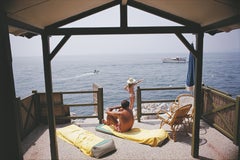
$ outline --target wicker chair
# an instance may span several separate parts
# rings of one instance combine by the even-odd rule
[[[177,129],[181,126],[185,126],[184,127],[187,134],[186,122],[185,124],[187,117],[188,119],[188,113],[190,109],[192,106],[192,104],[188,104],[186,105],[181,107],[177,109],[173,112],[165,112],[165,114],[162,114],[163,111],[159,111],[157,114],[157,115],[161,122],[160,123],[160,128],[162,128],[162,126],[166,124],[170,126],[172,131],[172,138],[176,143],[176,133]]]
[[[171,107],[170,105],[170,111],[173,112],[177,109],[188,104],[192,104],[192,106],[189,111],[188,114],[188,121],[189,123],[193,121],[194,111],[194,99],[193,95],[189,94],[182,94],[178,95],[175,101]]]

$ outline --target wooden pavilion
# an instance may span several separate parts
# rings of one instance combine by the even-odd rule
[[[236,0],[173,0],[169,1],[161,0],[83,0],[70,0],[66,1],[62,0],[26,0],[22,1],[16,0],[2,0],[0,6],[0,40],[1,44],[0,53],[0,82],[1,88],[0,92],[1,118],[2,127],[1,132],[1,148],[5,148],[1,152],[1,157],[8,159],[24,159],[21,151],[19,133],[17,122],[18,118],[15,110],[16,100],[12,62],[9,34],[30,38],[34,36],[40,35],[42,39],[42,44],[44,64],[45,86],[47,97],[48,107],[49,127],[51,154],[52,159],[58,159],[58,150],[56,142],[55,121],[53,114],[52,89],[51,61],[61,48],[68,40],[72,35],[86,35],[141,34],[175,34],[189,50],[194,54],[196,62],[196,69],[195,100],[195,108],[196,114],[193,125],[192,156],[198,158],[199,144],[199,127],[201,111],[201,105],[202,97],[201,93],[202,85],[203,43],[205,33],[214,35],[220,32],[228,32],[232,30],[240,28],[240,1]],[[81,19],[115,6],[119,6],[120,18],[119,16],[120,27],[70,28],[63,28],[62,26]],[[180,24],[180,26],[150,26],[128,27],[128,6],[133,7]],[[56,36],[59,35],[64,36],[52,52],[50,52],[49,40],[51,36]],[[196,35],[196,48],[195,50],[182,34],[190,33]]]

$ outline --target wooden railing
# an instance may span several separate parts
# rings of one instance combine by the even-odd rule
[[[78,91],[58,92],[54,92],[53,95],[54,111],[55,115],[56,123],[65,123],[70,122],[71,119],[93,118],[98,118],[100,124],[103,118],[103,88],[96,84],[93,84],[93,90],[87,91]],[[37,93],[40,97],[39,105],[40,107],[40,118],[42,122],[47,122],[47,110],[45,93]],[[78,108],[78,110],[81,110],[81,108],[85,108],[88,107],[87,111],[92,109],[90,107],[94,108],[91,110],[93,111],[91,112],[95,114],[88,115],[84,115],[86,114],[81,115],[78,113],[70,114],[70,108]],[[77,95],[77,101],[75,97],[74,102],[73,101],[72,103],[74,95],[76,97]],[[89,102],[85,102],[85,99],[89,100]],[[65,99],[64,97],[69,97]]]
[[[18,98],[16,100],[16,107],[18,115],[18,119],[20,134],[21,139],[22,139],[27,135],[32,132],[32,130],[36,128],[39,123],[39,118],[37,109],[36,104],[36,98],[35,94],[32,94],[32,95],[25,98],[21,100],[22,99]]]
[[[240,96],[237,96],[236,99],[232,98],[230,94],[220,91],[217,90],[213,88],[205,86],[202,87],[203,101],[202,112],[201,116],[207,123],[215,128],[224,135],[230,139],[235,143],[233,144],[239,145],[240,143]],[[151,115],[156,115],[156,113],[143,113],[142,110],[142,106],[143,104],[152,103],[169,103],[174,102],[175,99],[161,99],[161,94],[159,94],[159,99],[157,100],[143,100],[142,92],[156,91],[160,91],[181,90],[185,90],[185,87],[177,87],[155,88],[142,88],[138,87],[137,90],[137,116],[138,122],[140,122],[142,116]],[[180,92],[176,92],[177,94],[181,94]]]
[[[212,126],[234,142],[234,144],[239,145],[240,137],[240,96],[237,96],[235,100],[230,94],[219,91],[210,87],[204,86],[202,87],[203,91],[203,109],[202,118]]]
[[[55,119],[57,124],[62,123],[69,123],[71,119],[88,118],[98,118],[100,124],[102,122],[103,116],[103,88],[97,84],[93,84],[93,90],[89,91],[80,91],[58,92],[54,92],[52,96],[53,97],[54,111]],[[23,99],[18,98],[16,99],[17,103],[17,108],[19,120],[20,133],[22,139],[27,135],[34,129],[36,128],[39,123],[48,123],[47,113],[48,111],[47,106],[46,93],[40,93],[36,91],[32,91],[33,94]],[[69,95],[82,95],[87,94],[90,100],[91,98],[93,102],[85,103],[73,103],[64,101],[64,96]],[[88,107],[92,105],[92,112],[95,114],[87,115],[70,115],[70,107]]]
[[[67,103],[63,102],[64,106],[68,108],[72,107],[76,108],[77,107],[91,107],[95,108],[93,110],[94,114],[90,115],[78,115],[78,114],[66,116],[58,117],[58,119],[73,119],[90,118],[98,118],[100,124],[101,122],[102,124],[103,114],[103,88],[97,85],[98,84],[93,84],[93,90],[91,91],[84,91],[66,92],[61,92],[62,96],[67,95],[75,95],[79,94],[83,95],[84,94],[91,94],[92,96],[93,102],[85,103]]]
[[[239,145],[240,133],[240,96],[237,96],[236,99],[233,98],[228,94],[209,87],[204,86],[202,87],[203,95],[203,105],[202,118],[211,125],[217,129],[223,134],[229,138],[237,145]],[[96,84],[93,84],[93,90],[91,91],[58,92],[53,92],[54,114],[55,112],[56,123],[65,123],[70,122],[71,119],[86,118],[98,118],[100,124],[103,117],[103,88]],[[45,93],[39,93],[34,90],[32,95],[23,99],[17,98],[17,107],[19,119],[19,124],[20,128],[21,138],[23,138],[35,128],[39,123],[43,122],[47,123],[47,108],[46,97]],[[142,113],[142,105],[150,103],[170,103],[174,102],[177,95],[186,92],[184,87],[176,87],[154,88],[143,88],[137,87],[137,118],[140,123],[140,121],[142,116],[152,115],[156,115],[156,113]],[[92,94],[93,102],[91,103],[68,103],[64,102],[63,95],[75,95],[77,94],[81,95],[84,94]],[[142,94],[143,92],[168,91],[173,90],[175,95],[171,95],[175,98],[165,99],[161,98],[161,94],[160,93],[157,100],[146,100]],[[94,115],[70,115],[70,107],[87,107],[89,106],[93,106]]]
[[[176,92],[172,99],[163,99],[161,98],[161,94],[158,95],[159,99],[155,100],[143,100],[142,92],[157,91],[170,91],[182,90],[183,93],[185,88],[186,87],[170,87],[154,88],[140,88],[140,86],[138,86],[137,89],[137,119],[140,123],[142,115],[143,116],[152,115],[156,115],[156,113],[143,113],[142,110],[142,106],[143,104],[152,103],[170,103],[174,102],[177,95],[181,93],[182,92]]]

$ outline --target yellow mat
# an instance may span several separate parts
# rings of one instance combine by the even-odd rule
[[[102,132],[115,135],[116,136],[125,139],[131,140],[142,144],[146,144],[151,146],[153,147],[161,145],[163,141],[169,137],[168,133],[163,129],[157,129],[149,130],[138,128],[132,128],[130,131],[122,133],[115,131],[114,129],[107,125],[106,125],[103,124],[96,127],[96,130]]]
[[[69,126],[57,129],[56,133],[58,137],[75,146],[80,149],[83,153],[89,156],[93,156],[98,157],[97,158],[110,151],[111,150],[115,149],[114,143],[111,143],[111,146],[109,146],[109,141],[106,140],[97,136],[94,134],[75,125],[69,125]],[[95,154],[93,153],[94,151],[98,153]],[[107,145],[108,148],[106,148],[106,143]],[[101,147],[102,145],[102,149]]]

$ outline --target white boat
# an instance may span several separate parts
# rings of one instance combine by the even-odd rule
[[[174,58],[163,58],[162,61],[164,63],[186,63],[187,61],[186,57],[176,57]]]

